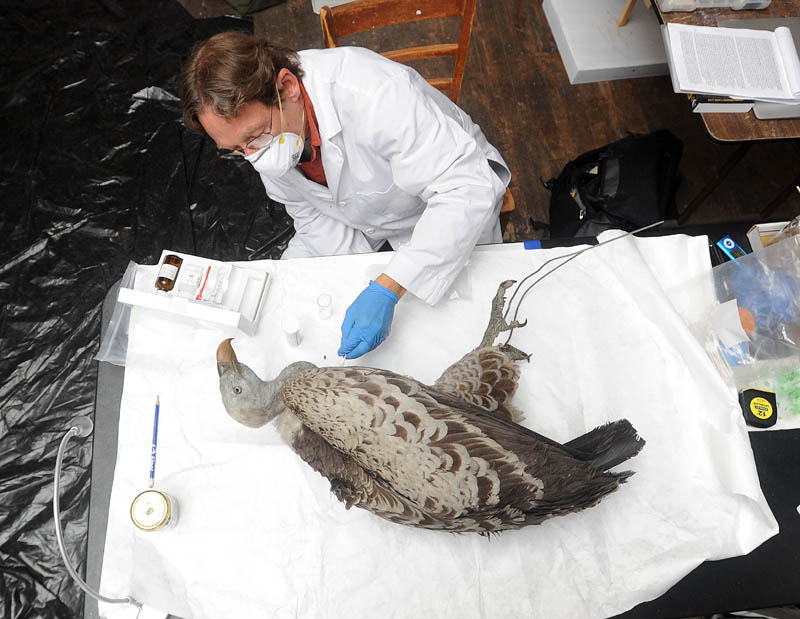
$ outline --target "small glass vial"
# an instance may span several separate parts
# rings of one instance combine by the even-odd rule
[[[173,293],[180,297],[188,299],[194,299],[202,284],[203,276],[204,272],[201,266],[188,263],[185,267],[181,267],[181,277],[175,288],[173,288]]]
[[[142,531],[156,531],[172,528],[176,523],[178,518],[177,511],[177,503],[174,498],[164,492],[150,489],[143,492],[136,496],[131,505],[130,514],[133,524]]]
[[[155,287],[160,290],[167,292],[171,291],[175,287],[175,282],[183,260],[179,256],[172,254],[167,254],[164,258],[155,283]]]
[[[325,320],[329,319],[332,314],[332,299],[330,295],[324,293],[319,295],[316,300],[318,308],[318,315],[320,319]]]

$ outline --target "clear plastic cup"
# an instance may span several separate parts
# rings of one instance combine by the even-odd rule
[[[318,315],[320,319],[325,320],[329,319],[332,314],[332,297],[328,294],[324,293],[319,295],[316,300],[318,309]]]

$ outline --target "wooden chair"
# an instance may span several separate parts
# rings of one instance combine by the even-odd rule
[[[396,24],[450,17],[461,17],[461,26],[458,41],[398,49],[381,53],[387,58],[402,63],[432,58],[455,57],[452,76],[429,78],[430,83],[447,94],[454,102],[458,102],[464,73],[476,4],[476,0],[396,0],[358,0],[334,7],[323,6],[320,11],[320,17],[325,45],[329,47],[337,47],[341,37]]]
[[[626,25],[629,19],[637,0],[627,0],[622,12],[617,22],[617,27],[622,27]],[[646,7],[649,8],[651,7],[651,0],[643,0]]]
[[[501,227],[501,231],[504,233],[511,215],[515,209],[515,202],[512,194],[508,187],[503,197],[503,201],[499,215],[499,219]]]
[[[411,47],[382,52],[383,56],[397,62],[405,63],[433,58],[454,57],[453,72],[451,76],[426,78],[430,84],[447,94],[454,103],[458,102],[465,68],[477,0],[378,0],[358,0],[334,7],[323,6],[320,11],[321,26],[326,47],[337,47],[341,37],[398,24],[415,22],[430,19],[461,17],[461,23],[458,41]],[[504,230],[511,213],[516,208],[513,197],[507,189],[500,215],[501,228]]]

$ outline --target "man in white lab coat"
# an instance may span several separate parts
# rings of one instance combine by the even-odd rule
[[[346,311],[339,354],[353,359],[377,347],[388,335],[396,302],[407,291],[434,305],[453,283],[476,243],[502,242],[498,218],[510,173],[503,159],[465,112],[413,70],[365,49],[350,47],[296,52],[271,46],[266,40],[237,31],[216,35],[193,50],[182,75],[181,96],[185,121],[189,127],[209,135],[219,147],[245,156],[259,173],[269,196],[284,205],[294,221],[295,233],[282,258],[320,256],[378,251],[387,241],[396,252],[383,272],[368,285]]]

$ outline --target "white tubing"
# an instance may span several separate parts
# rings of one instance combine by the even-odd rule
[[[83,591],[95,599],[108,603],[129,604],[139,607],[142,605],[131,597],[119,598],[112,598],[103,595],[89,587],[81,578],[70,562],[64,545],[60,519],[59,497],[60,491],[60,476],[64,451],[67,443],[72,436],[87,436],[91,431],[91,425],[84,427],[76,424],[66,433],[61,442],[58,449],[55,468],[54,483],[53,512],[54,516],[56,536],[60,553],[70,575]],[[85,427],[89,428],[88,433]]]

